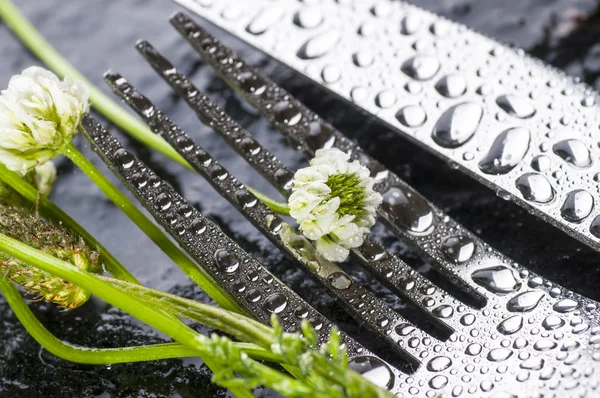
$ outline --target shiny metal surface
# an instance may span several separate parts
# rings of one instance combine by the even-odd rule
[[[418,143],[494,190],[502,197],[514,201],[543,219],[596,249],[600,249],[598,137],[599,122],[598,95],[588,87],[525,55],[521,50],[509,48],[459,25],[407,4],[396,1],[317,0],[313,1],[281,0],[218,1],[202,0],[176,0],[198,14],[286,64],[383,121],[400,134]]]
[[[460,287],[466,283],[476,287],[488,301],[482,310],[461,304],[454,308],[443,300],[439,303],[431,302],[425,305],[439,305],[438,317],[458,319],[461,326],[445,342],[435,343],[430,336],[422,338],[411,336],[412,329],[401,335],[399,343],[423,348],[418,358],[422,366],[399,377],[390,387],[397,394],[432,397],[439,393],[445,396],[561,396],[594,396],[598,389],[597,373],[600,366],[600,330],[598,324],[598,304],[538,276],[511,260],[470,233],[403,183],[394,186],[400,191],[395,197],[407,192],[406,199],[419,198],[419,206],[406,206],[402,214],[408,218],[422,213],[423,206],[429,206],[432,213],[431,227],[418,234],[400,233],[401,238],[419,237],[412,241],[435,259],[440,267],[449,267],[463,280],[452,279]],[[183,14],[173,17],[173,23],[218,72],[273,123],[276,128],[293,139],[298,148],[310,153],[315,150],[314,143],[339,145],[372,167],[374,161],[352,142],[328,125],[322,125],[333,140],[311,140],[309,124],[319,118],[279,87],[241,60],[228,48],[208,35],[202,28]],[[375,163],[384,180],[401,181],[389,171]],[[186,78],[170,65],[168,69],[190,90],[195,91],[186,82]],[[396,223],[396,230],[415,228],[412,223]],[[197,112],[202,112],[193,101],[188,101]],[[208,118],[209,124],[218,124],[218,120]],[[209,108],[210,103],[205,101],[202,105]],[[180,95],[186,95],[184,90],[178,90]]]

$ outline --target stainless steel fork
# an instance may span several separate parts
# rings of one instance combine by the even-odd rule
[[[118,73],[108,72],[106,81],[149,125],[153,131],[162,136],[210,183],[296,264],[302,267],[340,301],[345,309],[367,328],[369,335],[383,342],[391,352],[413,366],[403,367],[392,366],[348,336],[342,335],[352,358],[352,366],[376,382],[403,396],[479,396],[516,397],[546,396],[568,397],[597,395],[600,363],[600,330],[596,303],[567,290],[528,271],[482,241],[435,207],[393,173],[271,81],[252,68],[185,15],[179,13],[171,21],[207,62],[299,148],[310,154],[320,147],[334,146],[348,152],[371,170],[384,197],[380,216],[397,236],[419,247],[452,283],[467,293],[464,303],[428,281],[373,239],[355,252],[355,259],[420,312],[430,325],[418,328],[416,319],[396,313],[348,276],[341,268],[320,258],[311,244],[259,201],[235,178]],[[277,313],[288,331],[297,328],[299,318],[309,317],[324,336],[331,328],[331,324],[254,260],[119,144],[91,118],[87,117],[83,123],[90,141],[154,217],[242,306],[264,322],[270,313]],[[139,42],[137,48],[157,71],[192,108],[203,122],[216,132],[284,195],[288,194],[293,172],[258,143],[252,136],[212,102],[179,71],[147,42]]]

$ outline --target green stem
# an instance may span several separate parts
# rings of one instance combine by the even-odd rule
[[[0,290],[4,295],[9,305],[21,323],[27,331],[42,347],[52,354],[65,360],[78,363],[94,365],[102,365],[159,360],[166,359],[198,356],[198,352],[178,343],[168,343],[122,348],[114,348],[100,349],[74,346],[57,338],[43,326],[30,309],[14,285],[5,278],[0,278]],[[275,361],[279,358],[265,349],[249,343],[234,343],[238,348],[246,353],[255,360]]]
[[[215,371],[220,369],[213,366],[213,358],[203,354],[208,354],[206,347],[206,337],[196,332],[182,323],[176,321],[164,311],[152,307],[121,290],[106,283],[101,279],[94,275],[24,244],[3,234],[0,234],[0,251],[22,261],[70,282],[95,295],[110,304],[119,308],[167,335],[183,345],[197,351],[208,367]],[[237,390],[231,389],[236,396],[244,398],[253,396],[247,389]]]
[[[231,312],[215,306],[201,303],[174,295],[149,288],[110,278],[100,277],[106,282],[127,292],[140,300],[157,307],[161,307],[168,312],[181,316],[226,333],[240,340],[255,343],[265,348],[269,348],[276,341],[273,329],[257,321]]]
[[[0,0],[0,17],[13,32],[30,50],[37,57],[57,74],[75,80],[81,81],[88,87],[93,107],[120,128],[142,143],[155,149],[169,158],[188,168],[192,167],[170,146],[160,137],[152,133],[144,123],[130,114],[91,83],[58,52],[40,33],[22,13],[8,0]]]
[[[199,267],[187,256],[151,221],[87,159],[70,142],[64,150],[64,155],[74,162],[101,190],[115,205],[119,208],[176,264],[213,299],[222,307],[237,312],[243,312],[238,304],[230,297]]]
[[[130,282],[140,284],[137,280],[107,249],[79,224],[50,200],[45,195],[41,194],[32,186],[15,173],[9,170],[0,162],[0,180],[7,184],[29,202],[33,205],[38,205],[40,213],[47,219],[56,223],[61,223],[68,229],[79,236],[92,248],[100,253],[101,260],[108,272],[116,278]]]
[[[290,215],[289,211],[289,207],[287,203],[277,201],[272,198],[253,188],[246,186],[246,187],[253,195],[267,206],[273,211],[277,213],[283,215],[288,216]]]

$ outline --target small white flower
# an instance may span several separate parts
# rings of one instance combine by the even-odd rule
[[[39,67],[31,67],[12,77],[7,88],[0,95],[0,161],[10,169],[24,175],[30,170],[56,156],[65,145],[69,143],[76,134],[80,119],[89,109],[87,88],[80,82],[73,82],[65,78],[63,82],[51,72]]]
[[[310,163],[310,167],[301,169],[296,172],[293,182],[293,191],[288,200],[290,215],[296,219],[299,224],[299,228],[306,237],[316,242],[316,248],[327,260],[337,262],[346,261],[350,249],[360,247],[363,243],[364,237],[375,223],[376,211],[382,199],[380,194],[373,190],[373,182],[368,169],[356,161],[349,162],[349,155],[336,148],[318,150]]]
[[[48,161],[40,165],[36,166],[34,170],[27,174],[26,178],[31,180],[33,186],[37,188],[39,192],[47,196],[49,196],[53,188],[54,184],[56,180],[57,172],[55,165],[52,161]]]

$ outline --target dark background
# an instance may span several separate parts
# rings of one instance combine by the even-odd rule
[[[99,87],[108,93],[101,76],[108,67],[120,71],[244,182],[271,193],[266,183],[204,126],[139,57],[132,46],[138,38],[148,39],[261,141],[294,168],[303,165],[301,156],[288,149],[278,135],[211,72],[167,23],[171,13],[182,8],[167,0],[15,0],[16,4],[66,58]],[[452,216],[492,244],[531,269],[579,293],[598,300],[600,276],[597,254],[450,168],[446,164],[354,112],[349,112],[345,105],[238,41],[209,26],[211,31],[353,138]],[[210,383],[210,373],[197,360],[173,360],[150,363],[94,367],[71,364],[53,357],[28,336],[0,297],[0,397],[213,397],[227,394]],[[595,0],[486,0],[421,0],[414,3],[502,41],[512,43],[598,88],[600,83],[600,10]],[[89,230],[146,285],[206,302],[207,298],[81,173],[61,158],[59,164],[59,179],[51,198]],[[156,171],[242,245],[315,306],[362,340],[369,340],[354,323],[300,272],[287,263],[279,252],[200,178],[121,135],[122,140]],[[38,316],[57,336],[76,344],[99,347],[114,347],[159,342],[163,337],[95,298],[82,308],[67,314],[45,304],[31,304]],[[0,87],[6,87],[10,76],[38,62],[0,22]],[[375,234],[397,253],[426,274],[432,271],[413,251],[378,227]],[[395,307],[403,305],[360,270],[351,267],[352,274]],[[77,144],[101,170],[106,171],[100,160],[80,137]],[[259,391],[258,396],[269,396],[269,392]]]

